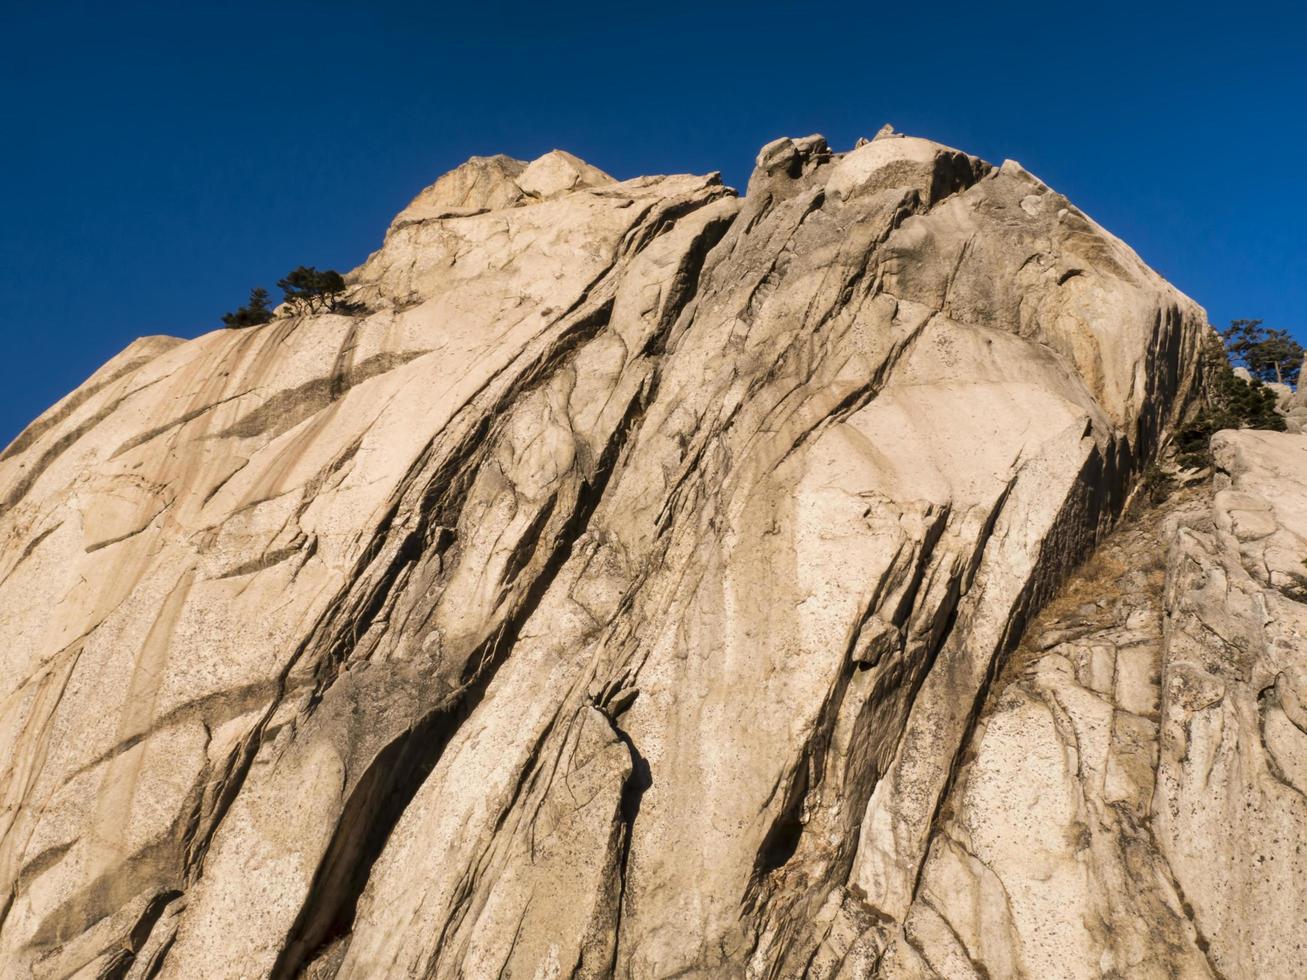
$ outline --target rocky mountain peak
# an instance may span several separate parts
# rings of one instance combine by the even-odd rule
[[[1219,472],[1138,521],[1141,482],[1202,390],[1206,315],[1130,250],[1018,164],[993,165],[930,141],[884,131],[845,153],[816,136],[767,143],[741,199],[714,174],[615,179],[561,150],[534,160],[476,156],[420,192],[349,281],[349,307],[199,337],[139,340],[33,423],[0,458],[0,975],[42,977],[797,977],[1294,975],[1307,906],[1300,859],[1307,750],[1299,572],[1307,449],[1298,435],[1231,433],[1216,440]]]

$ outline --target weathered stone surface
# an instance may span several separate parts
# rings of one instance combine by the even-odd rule
[[[1220,433],[1213,441],[1219,474],[1209,521],[1179,529],[1174,541],[1168,592],[1167,656],[1164,668],[1160,756],[1153,823],[1161,847],[1193,911],[1194,921],[1209,943],[1212,963],[1226,977],[1293,976],[1307,959],[1307,860],[1302,847],[1307,835],[1307,720],[1302,709],[1307,685],[1307,437],[1269,432]]]
[[[1217,484],[1183,492],[1110,537],[1033,624],[992,691],[938,825],[914,902],[881,967],[886,976],[1165,977],[1274,977],[1298,975],[1303,961],[1307,873],[1302,856],[1307,729],[1299,695],[1307,662],[1307,576],[1307,438],[1275,433],[1233,432],[1216,436]]]
[[[1220,695],[1276,747],[1270,783],[1233,747],[1225,796],[1198,796],[1182,746],[1195,730],[1173,685],[1203,669],[1202,690],[1236,682],[1209,654],[1181,652],[1187,573],[1163,566],[1153,524],[1118,534],[1094,560],[1123,572],[1086,581],[1109,595],[1057,600],[1023,642],[1026,625],[1113,524],[1195,388],[1205,317],[1130,251],[1026,171],[890,132],[841,155],[816,136],[767,144],[741,201],[712,175],[615,180],[558,150],[532,163],[477,157],[417,196],[349,282],[354,314],[301,317],[188,341],[140,340],[39,420],[0,457],[0,965],[14,975],[400,977],[1030,975],[1251,975],[1285,964],[1302,888],[1288,850],[1275,879],[1194,866],[1186,849],[1235,807],[1298,778],[1292,639],[1247,649],[1269,664]],[[1226,492],[1261,495],[1211,532],[1263,542],[1255,558],[1217,550],[1214,562],[1263,563],[1266,590],[1292,593],[1301,476],[1241,449]],[[1286,809],[1265,824],[1269,851],[1298,831]],[[1276,927],[1251,921],[1276,885],[1286,916]],[[1172,519],[1206,513],[1201,490],[1190,490]]]
[[[884,974],[1052,978],[1208,976],[1211,972],[1184,898],[1149,829],[1157,768],[1168,540],[1177,522],[1205,519],[1205,493],[1190,491],[1114,533],[1034,622],[995,684],[969,743],[969,751],[932,836],[930,854],[903,931],[887,960]]]
[[[305,912],[315,885],[331,896],[349,888],[395,782],[429,765],[427,742],[471,703],[469,698],[560,550],[570,547],[650,382],[659,342],[693,291],[699,266],[739,206],[716,180],[676,176],[552,198],[539,204],[402,226],[353,278],[372,315],[283,319],[251,331],[214,333],[188,343],[142,340],[20,436],[0,463],[4,668],[0,837],[1,959],[15,970],[54,976],[129,956],[163,909],[186,906],[157,923],[171,931],[164,974],[198,975],[226,962],[225,976],[269,972],[297,931],[335,927]]]

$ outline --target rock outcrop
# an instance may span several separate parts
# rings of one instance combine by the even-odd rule
[[[1226,432],[1215,437],[1216,485],[1187,490],[1111,535],[1034,622],[994,684],[934,836],[915,900],[883,966],[885,975],[968,977],[1291,977],[1301,973],[1307,924],[1307,868],[1300,850],[1307,830],[1307,717],[1301,713],[1307,633],[1307,438],[1270,432]]]
[[[614,179],[570,155],[475,158],[421,193],[394,221],[381,248],[347,278],[352,313],[281,318],[253,329],[138,341],[29,427],[0,459],[0,975],[45,977],[723,977],[1292,975],[1307,897],[1297,850],[1307,768],[1300,582],[1307,455],[1300,437],[1237,434],[1218,441],[1221,493],[1196,488],[1114,533],[1139,481],[1198,390],[1205,315],[1115,239],[1025,170],[887,131],[844,154],[815,137],[767,144],[742,199],[712,175]]]
[[[1303,375],[1300,368],[1297,388],[1287,395],[1280,395],[1277,399],[1277,410],[1285,416],[1287,431],[1294,433],[1301,433],[1307,430],[1307,392],[1303,387]],[[1303,366],[1307,366],[1307,355],[1304,355]]]

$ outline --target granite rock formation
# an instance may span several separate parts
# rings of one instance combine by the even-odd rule
[[[1112,534],[1037,618],[993,686],[936,836],[906,928],[886,975],[1077,977],[1291,977],[1301,972],[1307,923],[1307,865],[1300,850],[1307,833],[1307,717],[1299,708],[1307,665],[1307,437],[1268,432],[1226,432],[1215,437],[1216,481],[1185,491]]]
[[[350,312],[280,317],[256,329],[137,341],[30,426],[0,457],[0,974],[39,977],[479,977],[1270,976],[1302,961],[1307,665],[1300,666],[1307,439],[1240,433],[1218,439],[1219,476],[1122,525],[1140,481],[1200,389],[1205,314],[1071,204],[1011,160],[1000,166],[889,130],[843,154],[816,136],[767,144],[742,198],[711,175],[614,179],[570,155],[474,158],[418,195],[348,281]]]

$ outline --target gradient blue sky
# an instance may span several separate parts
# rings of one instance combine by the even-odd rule
[[[504,152],[526,159],[560,146],[623,178],[645,173],[721,170],[727,182],[742,188],[758,147],[775,136],[822,133],[841,149],[885,123],[998,160],[1016,158],[1137,249],[1147,261],[1205,306],[1214,324],[1247,315],[1307,336],[1307,16],[1292,4],[828,3],[507,3],[86,3],[6,1],[0,14],[0,180],[6,202],[0,225],[0,445],[134,337],[153,332],[193,337],[297,263],[349,269],[376,247],[391,216],[423,186],[470,155]]]

